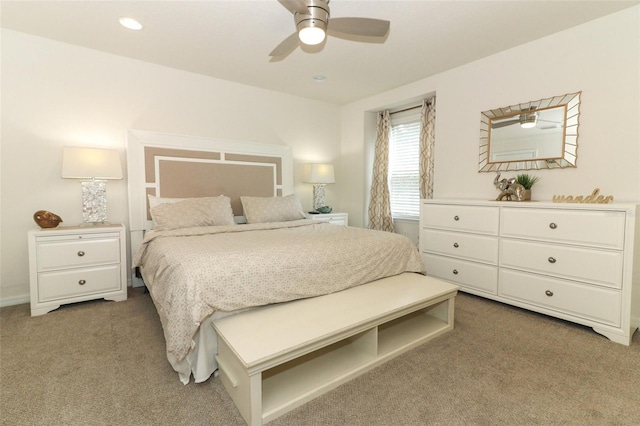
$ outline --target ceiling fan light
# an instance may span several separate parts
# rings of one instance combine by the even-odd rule
[[[141,23],[136,20],[132,18],[126,17],[122,17],[119,19],[119,23],[124,27],[134,31],[141,30],[143,27]]]
[[[537,121],[537,113],[533,112],[535,113],[521,114],[520,117],[520,124],[521,128],[523,128],[527,129],[536,127]]]
[[[325,32],[322,28],[315,26],[305,26],[299,30],[298,35],[301,42],[307,45],[315,45],[319,44],[323,42],[325,38]]]

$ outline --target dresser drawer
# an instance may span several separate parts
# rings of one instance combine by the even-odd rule
[[[421,209],[421,227],[430,227],[451,230],[462,231],[493,235],[498,235],[499,217],[499,207],[471,206],[432,204],[422,204]]]
[[[423,229],[421,239],[423,250],[440,254],[461,258],[494,264],[497,264],[498,256],[498,238],[473,234],[469,234],[435,230],[433,229]]]
[[[606,248],[622,249],[624,244],[625,212],[612,210],[606,211],[569,210],[551,209],[520,208],[504,208],[501,217],[501,235],[515,237],[531,239],[542,239],[548,241],[556,241],[568,244],[593,245]]]
[[[569,281],[509,270],[500,269],[500,280],[499,295],[511,299],[560,312],[611,325],[620,326],[621,320],[621,292],[614,289],[585,285]]]
[[[108,291],[116,291],[121,290],[120,269],[120,264],[101,267],[81,269],[76,269],[54,272],[50,272],[40,273],[38,279],[38,301],[43,302],[72,297],[81,296]]]
[[[116,237],[97,239],[78,239],[80,238],[43,242],[39,241],[37,245],[38,271],[43,271],[60,269],[72,267],[79,267],[104,264],[116,263],[120,263],[120,240]]]
[[[500,266],[531,271],[554,276],[616,288],[622,288],[623,256],[622,252],[593,249],[555,244],[540,243],[518,240],[502,239],[500,243]]]
[[[453,258],[423,253],[422,258],[425,264],[428,275],[452,282],[464,287],[492,294],[497,294],[497,280],[498,276],[497,267]]]

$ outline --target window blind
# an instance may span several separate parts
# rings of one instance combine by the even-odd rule
[[[420,202],[419,177],[419,143],[421,123],[419,117],[414,116],[391,121],[391,129],[389,149],[389,184],[392,218],[418,219]]]

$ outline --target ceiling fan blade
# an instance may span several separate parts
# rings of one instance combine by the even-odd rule
[[[299,46],[299,41],[298,34],[299,33],[295,32],[286,38],[268,55],[272,57],[272,60],[278,60],[282,59],[287,56],[292,52]]]
[[[340,18],[331,18],[328,24],[327,32],[333,35],[333,33],[368,37],[384,37],[388,34],[390,26],[390,21],[368,18],[346,17]]]
[[[520,120],[518,119],[514,119],[516,120],[510,120],[494,123],[492,123],[492,129],[500,128],[509,126],[515,124],[520,123]]]
[[[293,14],[297,12],[298,13],[304,15],[308,15],[309,11],[306,4],[305,4],[304,0],[277,0]]]

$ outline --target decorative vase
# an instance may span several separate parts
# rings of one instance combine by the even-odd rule
[[[523,193],[523,197],[522,201],[530,201],[531,199],[531,190],[529,189],[525,189]]]

